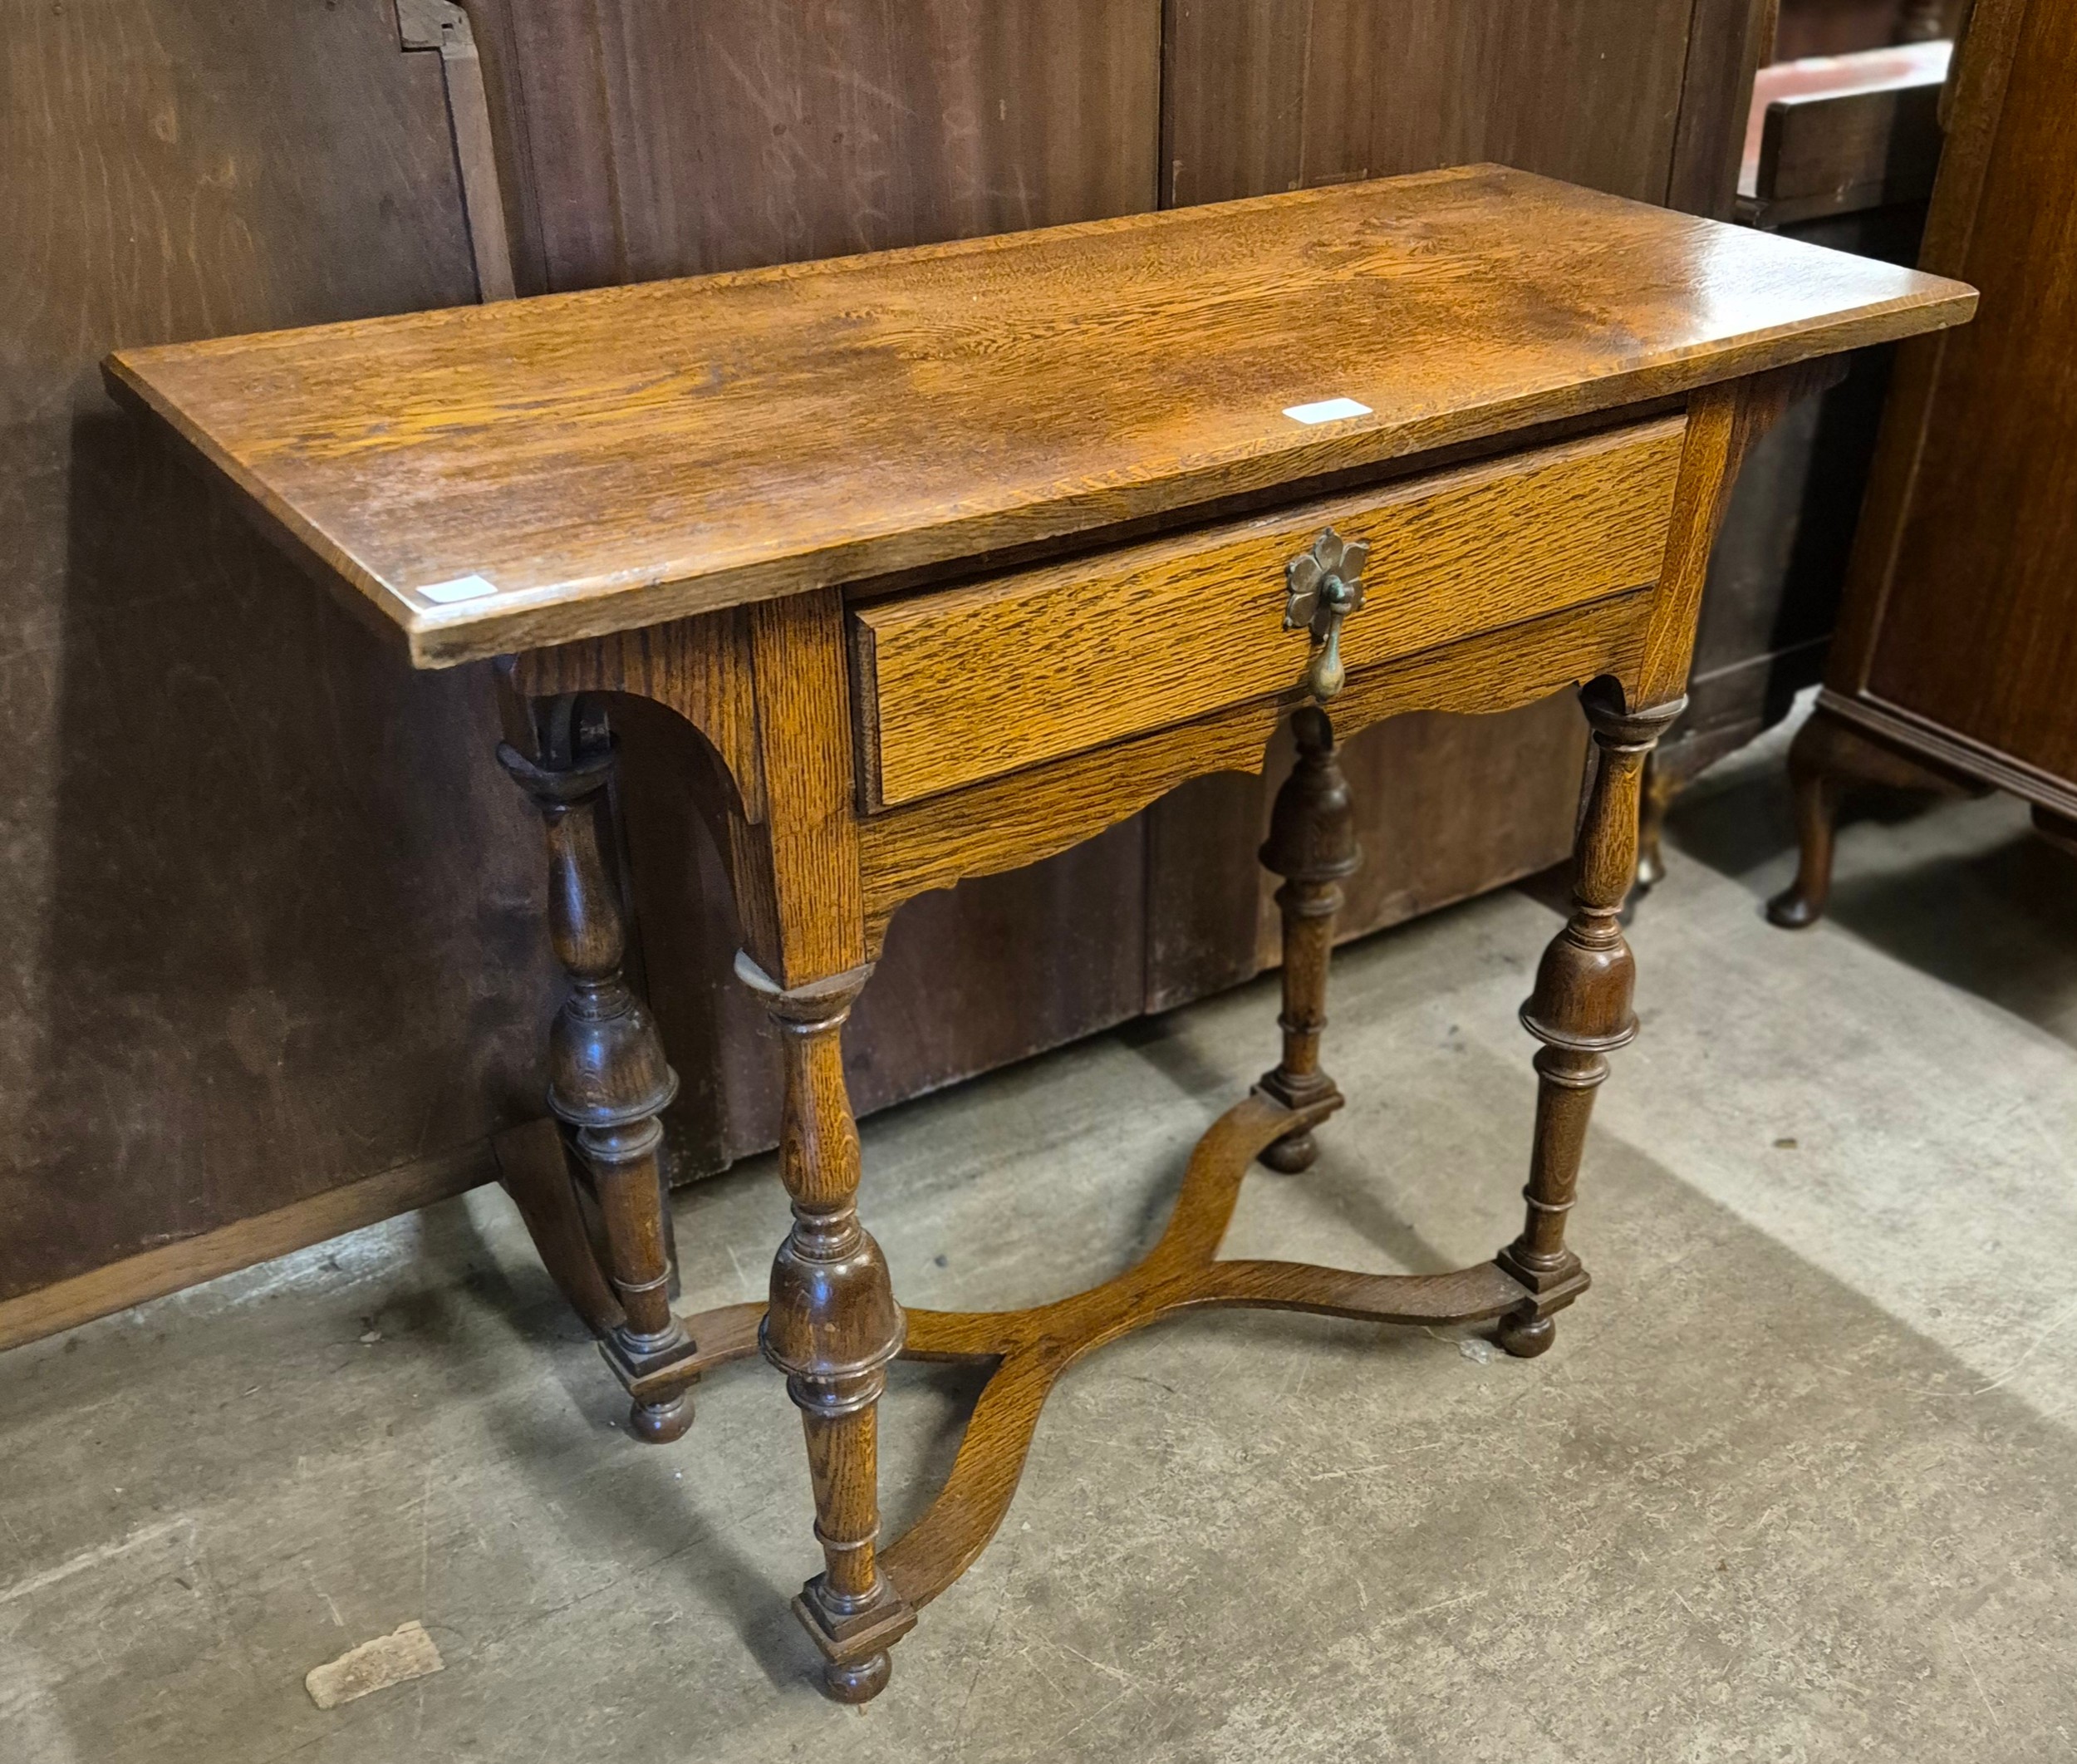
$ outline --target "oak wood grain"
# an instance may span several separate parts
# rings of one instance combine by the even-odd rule
[[[1967,287],[1486,166],[849,259],[115,354],[109,383],[179,431],[321,575],[400,631],[420,666],[554,643],[1053,537],[1642,400],[1957,321],[1974,306]],[[1318,425],[1293,421],[1285,409],[1337,396],[1360,400],[1366,414]],[[445,603],[423,591],[474,575],[495,592]]]
[[[738,849],[733,864],[747,948],[769,976],[784,988],[849,971],[865,959],[858,838],[842,612],[835,590],[752,607],[752,649],[757,679],[759,758],[768,808],[763,853]]]
[[[1570,853],[1587,730],[1574,693],[1561,691],[1510,710],[1486,715],[1417,712],[1356,731],[1341,748],[1341,759],[1356,806],[1364,865],[1348,880],[1334,932],[1338,944],[1551,867]],[[1259,867],[1254,890],[1231,903],[1236,931],[1251,918],[1257,930],[1251,952],[1236,938],[1235,983],[1279,961],[1282,938],[1271,877]],[[1259,781],[1228,774],[1206,784],[1280,783],[1293,747],[1279,735]],[[1151,956],[1149,991],[1174,984],[1180,963],[1158,972]],[[1254,824],[1235,829],[1244,841],[1266,826],[1271,803],[1260,803]]]
[[[1498,1334],[1501,1345],[1519,1358],[1536,1358],[1554,1344],[1555,1312],[1571,1302],[1581,1262],[1564,1241],[1595,1093],[1609,1073],[1606,1054],[1633,1040],[1639,1026],[1632,1006],[1635,962],[1623,933],[1618,915],[1635,875],[1640,787],[1646,761],[1658,737],[1680,714],[1685,702],[1677,696],[1632,711],[1612,681],[1598,680],[1581,692],[1581,705],[1593,729],[1596,750],[1588,773],[1574,855],[1570,916],[1543,953],[1532,993],[1520,1010],[1520,1024],[1543,1044],[1533,1060],[1539,1083],[1523,1232],[1497,1257],[1499,1265],[1537,1296],[1507,1316]]]
[[[1690,671],[1711,550],[1746,456],[1761,441],[1792,403],[1837,382],[1840,364],[1827,357],[1755,375],[1732,386],[1707,388],[1690,402],[1690,420],[1659,582],[1646,636],[1644,663],[1631,703],[1634,708],[1652,705],[1684,692]]]
[[[1747,111],[1745,86],[1771,37],[1771,0],[1576,0],[1546,7],[1485,0],[1167,0],[1161,167],[1164,203],[1200,203],[1485,160],[1718,219],[1726,216]],[[1367,730],[1346,750],[1367,865],[1351,882],[1336,935],[1359,935],[1555,864],[1570,849],[1570,796],[1585,730],[1573,705],[1554,700],[1498,719],[1419,718]],[[1235,983],[1274,959],[1276,917],[1251,856],[1281,774],[1274,761],[1264,776],[1229,774],[1201,779],[1147,810],[1147,1005],[1158,1010]],[[1259,959],[1247,928],[1260,921],[1265,939]]]
[[[532,699],[502,692],[499,717],[508,733],[497,759],[541,817],[546,838],[549,939],[569,983],[548,1034],[547,1104],[562,1124],[576,1177],[595,1202],[603,1269],[621,1317],[601,1339],[607,1361],[622,1373],[682,1358],[692,1349],[670,1309],[670,1235],[665,1205],[664,1131],[660,1117],[679,1090],[653,1016],[626,973],[629,928],[611,804],[618,764],[606,719],[567,699]],[[510,1190],[530,1220],[557,1221],[536,1236],[552,1269],[574,1260],[566,1218],[534,1176],[532,1203],[520,1198],[533,1166],[516,1163]],[[693,1419],[689,1399],[658,1406],[635,1403],[628,1423],[634,1436],[660,1443],[681,1437]],[[597,1294],[578,1292],[580,1314],[597,1314]]]
[[[1346,622],[1341,653],[1352,673],[1478,632],[1654,582],[1664,553],[1686,419],[1680,415],[1391,486],[1062,563],[862,608],[854,612],[868,802],[891,806],[1294,686],[1313,648],[1308,631],[1284,628],[1284,564],[1324,528],[1370,544],[1366,604]]]
[[[1640,702],[1650,703],[1679,693],[1687,678],[1711,549],[1736,471],[1734,454],[1743,388],[1735,386],[1709,389],[1692,405],[1684,451],[1646,643],[1644,662],[1638,686]]]
[[[528,294],[752,268],[1144,210],[1154,205],[1161,0],[468,0],[493,107],[501,175],[520,288]],[[1025,1056],[1135,1015],[1142,1007],[1140,840],[1124,828],[1029,872],[1007,873],[935,898],[906,917],[843,1035],[852,1094],[862,1113]],[[613,705],[644,985],[684,1084],[665,1117],[680,1180],[724,1168],[777,1142],[781,1113],[781,1061],[762,1014],[735,981],[730,967],[741,934],[720,854],[730,848],[710,782],[718,770],[666,715],[623,698]],[[651,665],[597,670],[648,680],[676,705],[688,694],[713,705],[699,681],[660,686]],[[749,792],[740,755],[696,715]]]
[[[1194,1148],[1168,1224],[1150,1254],[1112,1280],[1052,1304],[1014,1313],[908,1312],[904,1359],[991,1366],[989,1381],[970,1419],[949,1477],[927,1510],[881,1558],[888,1578],[911,1607],[925,1606],[972,1565],[999,1526],[1014,1497],[1046,1397],[1065,1369],[1096,1349],[1176,1311],[1217,1307],[1287,1309],[1376,1322],[1417,1324],[1489,1321],[1530,1301],[1557,1308],[1586,1290],[1587,1275],[1576,1267],[1536,1294],[1494,1261],[1436,1275],[1382,1275],[1278,1261],[1220,1259],[1217,1254],[1250,1162],[1272,1143],[1309,1131],[1341,1105],[1331,1090],[1308,1108],[1289,1109],[1259,1090],[1226,1111]],[[703,1373],[755,1352],[761,1304],[732,1305],[685,1319],[685,1327],[702,1344],[699,1355],[650,1380],[637,1393],[661,1401]]]
[[[705,737],[727,767],[738,806],[752,819],[764,819],[764,806],[749,610],[729,608],[720,612],[610,635],[550,649],[530,651],[513,659],[513,688],[523,696],[548,697],[584,691],[625,692],[651,699],[671,709]]]
[[[1485,160],[1718,219],[1726,215],[1747,111],[1741,86],[1765,51],[1769,0],[1576,0],[1545,7],[1485,0],[1168,0],[1161,168],[1165,204],[1220,200]],[[1570,848],[1573,787],[1586,733],[1574,705],[1555,700],[1499,718],[1418,717],[1366,730],[1345,750],[1366,865],[1351,881],[1336,935],[1359,935],[1558,863]],[[1147,1006],[1159,1010],[1234,984],[1275,960],[1277,916],[1252,857],[1280,780],[1281,746],[1266,774],[1205,776],[1147,810]]]
[[[1059,851],[1123,818],[1184,780],[1217,770],[1259,770],[1271,734],[1303,693],[1294,690],[865,818],[859,828],[869,942],[876,944],[894,911],[913,895],[973,876],[1011,868]],[[1528,704],[1605,673],[1634,685],[1652,594],[1643,589],[1441,647],[1354,677],[1333,705],[1336,727],[1350,733],[1387,717],[1416,710],[1496,711]]]
[[[286,405],[316,424],[212,425],[165,391],[206,349],[110,370],[321,564],[323,518],[432,556],[458,535],[543,573],[531,598],[508,579],[460,593],[336,569],[375,617],[395,617],[425,665],[518,635],[508,719],[541,739],[499,753],[549,825],[556,948],[574,984],[552,1065],[551,1105],[576,1134],[603,1225],[595,1245],[579,1192],[543,1188],[533,1223],[601,1319],[601,1270],[621,1318],[604,1344],[664,1439],[689,1415],[682,1383],[742,1336],[733,1309],[704,1345],[667,1307],[655,1117],[676,1086],[628,983],[605,831],[612,753],[590,690],[621,689],[670,701],[745,774],[719,817],[745,946],[736,971],[776,1020],[787,1062],[779,1166],[793,1211],[759,1338],[803,1414],[824,1569],[795,1602],[837,1698],[862,1703],[888,1683],[891,1648],[999,1523],[1051,1378],[1078,1355],[1171,1309],[1230,1302],[1502,1324],[1510,1352],[1540,1353],[1586,1275],[1560,1237],[1603,1051],[1631,1033],[1628,961],[1614,919],[1633,863],[1637,788],[1650,741],[1678,711],[1709,538],[1740,454],[1811,357],[1964,312],[1971,291],[1820,256],[1784,267],[1728,235],[1504,171],[1479,169],[1334,198],[1274,200],[1181,221],[1084,227],[994,244],[680,285],[646,306],[620,292],[534,306],[547,327],[487,329],[481,314],[356,333],[350,367],[307,338],[218,352],[187,391],[230,365],[240,410]],[[865,608],[870,734],[910,771],[907,804],[872,815],[862,799],[845,587],[1076,533],[1107,531],[1254,490],[1301,497],[1304,481],[1512,435],[1514,453],[1334,505],[1406,577],[1337,702],[1352,728],[1403,709],[1501,710],[1582,679],[1602,758],[1582,823],[1574,918],[1546,959],[1525,1024],[1547,1044],[1525,1235],[1487,1270],[1394,1279],[1279,1265],[1210,1267],[1247,1161],[1297,1170],[1337,1095],[1318,1064],[1332,915],[1355,855],[1353,805],[1325,715],[1308,705],[1264,857],[1289,882],[1284,1059],[1201,1146],[1162,1242],[1118,1280],[1034,1313],[927,1322],[921,1352],[1002,1362],[943,1496],[909,1535],[880,1556],[876,1404],[907,1327],[857,1206],[860,1148],[837,1038],[897,903],[921,887],[1036,857],[1118,820],[1170,782],[1259,759],[1269,728],[1298,697],[1343,687],[1255,663],[1282,554],[1322,511],[1284,509],[1250,525]],[[1107,614],[1245,614],[1237,649],[1214,641],[1147,688],[1147,716],[1078,722],[1063,706],[1127,702],[1154,650],[1074,646]],[[1306,391],[1372,396],[1301,440],[1237,401],[1295,396],[1294,339],[1337,376]],[[899,744],[900,719],[979,655],[1003,676],[1040,676],[1019,704],[939,702]],[[1523,426],[1649,408],[1656,420],[1524,457]],[[936,748],[997,732],[994,759],[929,774]],[[930,637],[905,674],[880,653],[885,628]],[[407,459],[420,523],[385,526]],[[331,404],[349,380],[363,408]]]
[[[1263,868],[1283,878],[1274,897],[1279,911],[1283,1046],[1279,1061],[1258,1081],[1258,1089],[1289,1108],[1300,1109],[1338,1089],[1322,1064],[1329,961],[1346,878],[1361,868],[1363,857],[1356,840],[1351,794],[1329,718],[1316,704],[1301,707],[1290,720],[1299,759],[1274,799],[1269,835],[1257,853]],[[1259,1154],[1266,1166],[1294,1175],[1312,1166],[1318,1152],[1310,1128],[1274,1141]]]

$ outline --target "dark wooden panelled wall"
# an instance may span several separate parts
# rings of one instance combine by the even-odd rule
[[[403,48],[395,0],[7,0],[0,193],[6,306],[0,499],[10,755],[0,1059],[10,1155],[0,1175],[0,1342],[18,1339],[485,1180],[491,1134],[540,1113],[542,1032],[556,991],[539,916],[539,831],[489,759],[495,717],[481,670],[413,676],[228,518],[106,405],[93,370],[111,347],[473,301],[479,287],[439,56]],[[1487,158],[1699,211],[1727,213],[1762,0],[468,0],[484,72],[513,278],[522,293],[867,249]],[[1253,855],[1284,755],[1265,777],[1205,779],[1083,849],[906,908],[848,1039],[858,1103],[871,1108],[1246,976],[1263,962],[1267,897]],[[1546,865],[1568,847],[1584,730],[1569,703],[1489,720],[1417,719],[1349,744],[1369,864],[1344,924],[1359,933]],[[646,972],[686,1084],[675,1140],[681,1174],[714,1169],[774,1136],[776,1055],[726,975],[732,917],[713,855],[668,784],[674,727],[628,706],[626,813]]]

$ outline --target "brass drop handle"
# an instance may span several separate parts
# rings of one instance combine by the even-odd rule
[[[1286,567],[1287,595],[1284,629],[1308,629],[1318,648],[1309,662],[1305,678],[1308,691],[1323,703],[1339,694],[1346,681],[1346,671],[1340,655],[1341,629],[1347,617],[1363,607],[1364,585],[1361,576],[1371,548],[1367,542],[1347,542],[1329,528],[1323,531],[1309,549],[1290,559]]]

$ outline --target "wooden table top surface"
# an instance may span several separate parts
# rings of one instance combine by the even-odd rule
[[[151,410],[226,475],[291,549],[405,636],[415,664],[435,666],[1028,543],[1601,410],[1964,320],[1976,299],[1966,285],[1485,165],[850,258],[118,352],[106,365],[110,389]]]

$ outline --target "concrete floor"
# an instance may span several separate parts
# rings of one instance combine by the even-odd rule
[[[1794,939],[1758,915],[1790,865],[1778,743],[1708,779],[1677,811],[1669,879],[1635,926],[1645,1032],[1603,1093],[1574,1236],[1597,1278],[1545,1359],[1515,1364],[1472,1336],[1254,1314],[1181,1319],[1109,1348],[1056,1392],[1003,1535],[897,1651],[892,1688],[862,1714],[822,1702],[785,1601],[813,1560],[798,1428],[773,1376],[750,1364],[710,1379],[690,1436],[664,1449],[628,1442],[610,1380],[538,1270],[503,1196],[489,1191],[0,1358],[0,1760],[390,1762],[395,1761],[1125,1760],[2030,1760],[2077,1755],[2077,875],[2000,798],[1851,826],[1834,918]],[[910,1300],[939,1306],[1018,1305],[1069,1291],[1129,1260],[1157,1229],[1187,1143],[1267,1063],[1274,994],[1259,985],[868,1123],[867,1212]],[[1532,1086],[1515,1010],[1554,916],[1511,890],[1352,948],[1338,966],[1331,1064],[1354,1098],[1305,1178],[1251,1177],[1230,1248],[1421,1270],[1481,1259],[1513,1233]],[[763,1164],[681,1197],[689,1290],[714,1303],[755,1294],[784,1211]],[[901,1367],[883,1423],[890,1526],[904,1524],[950,1459],[971,1382]],[[306,1670],[413,1618],[432,1632],[446,1670],[326,1712],[304,1693]]]

